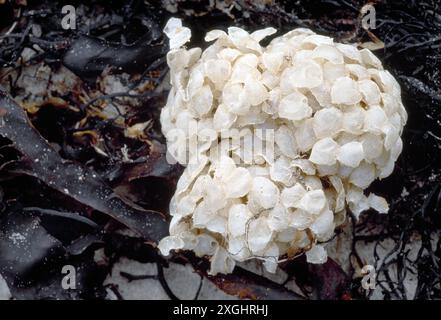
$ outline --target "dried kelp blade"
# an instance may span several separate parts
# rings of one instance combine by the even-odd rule
[[[57,254],[62,254],[62,243],[53,237],[42,227],[38,218],[23,212],[11,212],[1,216],[0,239],[0,270],[2,274],[12,281],[21,281],[28,278],[31,279],[30,273],[33,272]],[[38,245],[33,244],[38,243]]]
[[[3,212],[0,218],[0,272],[6,281],[14,299],[54,299],[58,300],[65,299],[81,299],[90,294],[95,298],[104,294],[95,285],[102,280],[97,266],[93,260],[93,255],[85,254],[79,257],[72,257],[63,245],[45,229],[40,218],[25,211],[12,209],[8,212]],[[65,290],[61,284],[65,275],[61,272],[66,264],[74,267],[76,271],[76,290]]]
[[[111,66],[119,71],[130,73],[134,73],[137,71],[146,69],[150,64],[165,53],[163,45],[148,45],[137,43],[130,46],[118,44],[112,44],[103,40],[86,36],[82,36],[73,41],[63,58],[63,64],[83,79],[94,79],[101,74],[107,66]]]
[[[163,216],[158,212],[142,209],[131,204],[117,196],[111,188],[99,179],[97,175],[90,169],[73,162],[63,160],[59,155],[41,136],[31,125],[22,109],[4,93],[0,93],[0,135],[10,139],[15,147],[22,155],[19,165],[15,164],[12,171],[35,177],[49,186],[82,203],[111,217],[134,231],[147,240],[156,242],[167,234],[167,224]]]

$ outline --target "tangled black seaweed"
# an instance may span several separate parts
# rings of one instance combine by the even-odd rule
[[[182,17],[192,29],[194,45],[201,45],[206,29],[221,28],[234,24],[251,30],[271,25],[283,32],[299,26],[308,27],[344,42],[382,41],[384,48],[376,51],[386,67],[399,80],[409,119],[403,135],[404,149],[392,176],[371,186],[369,190],[386,197],[392,206],[388,215],[367,215],[353,227],[352,258],[363,266],[358,250],[362,246],[373,244],[377,283],[386,299],[441,299],[441,293],[441,90],[441,6],[438,0],[410,1],[373,1],[376,11],[376,29],[369,32],[360,27],[360,10],[367,2],[358,0],[275,1],[266,5],[258,1],[129,1],[69,1],[77,7],[77,30],[63,30],[60,24],[63,1],[11,1],[0,2],[0,80],[1,88],[24,107],[32,124],[50,144],[51,162],[66,174],[85,170],[87,178],[83,184],[86,191],[92,186],[117,190],[129,212],[145,210],[165,213],[181,168],[166,165],[163,157],[164,145],[157,119],[166,94],[158,90],[167,72],[164,56],[168,48],[160,30],[171,15]],[[50,172],[37,170],[26,157],[35,153],[35,140],[27,141],[3,128],[1,134],[0,161],[0,272],[6,279],[15,298],[103,298],[107,288],[121,298],[117,288],[101,285],[119,256],[157,264],[160,271],[169,264],[152,246],[139,239],[114,233],[121,225],[132,226],[123,216],[116,223],[112,195],[98,192],[95,199],[89,194],[85,197],[73,196],[60,179],[52,186]],[[320,298],[336,299],[369,297],[360,286],[360,281],[345,273],[332,261],[323,267],[310,267],[300,258],[282,266],[289,276],[295,279],[303,294],[299,296],[277,284],[239,268],[233,275],[214,277],[207,276],[206,263],[190,255],[175,255],[172,262],[193,264],[198,273],[231,294],[247,298],[285,298],[289,299]],[[53,72],[63,67],[73,73],[79,87],[30,107],[18,80],[25,68],[47,64]],[[66,293],[54,285],[60,279],[53,269],[68,262],[78,267],[81,288],[74,293]],[[103,74],[122,74],[130,74],[125,91],[107,94],[100,87]],[[25,226],[34,226],[33,232],[25,232],[29,245],[22,251],[12,246],[7,236],[16,231],[30,230]],[[123,134],[130,126],[141,121],[151,122],[138,140]],[[93,251],[103,247],[110,262],[105,266],[98,266],[93,259]],[[119,113],[111,117],[103,117],[95,110],[113,104]],[[176,298],[162,271],[157,277],[171,298]],[[16,104],[1,96],[0,115],[13,110],[5,105]],[[406,285],[409,274],[418,280],[412,290]],[[29,133],[25,118],[17,117],[20,128]],[[66,220],[70,221],[69,231],[62,225]],[[139,278],[123,274],[131,282]],[[34,53],[25,61],[26,50]],[[135,101],[144,108],[132,108]],[[75,166],[65,165],[65,161],[75,162]],[[43,244],[35,249],[31,243]],[[317,286],[324,282],[331,285]]]

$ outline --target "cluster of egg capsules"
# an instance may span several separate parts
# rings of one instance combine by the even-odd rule
[[[199,48],[186,49],[183,45],[190,40],[191,32],[177,19],[170,19],[164,31],[170,39],[170,50],[167,56],[170,73],[171,88],[167,103],[161,113],[161,123],[170,156],[187,167],[180,179],[170,206],[171,215],[170,234],[158,244],[164,256],[172,250],[193,250],[197,256],[211,256],[211,273],[231,273],[237,262],[255,258],[261,260],[268,271],[275,272],[279,260],[304,253],[310,263],[323,263],[328,258],[323,244],[333,236],[336,227],[344,222],[350,209],[355,217],[371,207],[381,213],[388,212],[387,200],[373,194],[365,195],[364,190],[377,178],[384,178],[391,174],[402,147],[401,133],[408,117],[401,100],[399,84],[389,72],[384,70],[379,59],[368,49],[359,50],[355,45],[335,43],[332,38],[316,34],[308,29],[296,29],[272,40],[265,48],[259,42],[277,30],[268,28],[251,33],[236,27],[228,28],[228,32],[214,30],[207,33],[205,40],[212,43],[203,51]]]

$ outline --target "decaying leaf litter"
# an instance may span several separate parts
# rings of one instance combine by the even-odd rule
[[[197,1],[153,3],[138,1],[109,3],[99,1],[77,6],[78,30],[66,31],[60,27],[62,3],[43,1],[39,4],[7,2],[1,5],[1,16],[0,81],[2,88],[2,116],[6,119],[12,115],[16,124],[12,129],[5,120],[0,131],[2,138],[2,196],[0,270],[15,298],[76,298],[105,297],[106,289],[101,283],[119,257],[124,256],[166,268],[168,263],[190,264],[205,278],[206,264],[188,254],[179,254],[166,262],[146,240],[156,240],[150,228],[145,228],[144,239],[137,238],[136,226],[145,226],[154,218],[158,237],[167,227],[162,218],[167,216],[169,201],[182,168],[168,165],[164,159],[165,145],[160,132],[158,116],[167,94],[167,70],[164,57],[168,49],[161,30],[170,16],[181,17],[194,35],[191,45],[201,45],[206,30],[234,25],[253,31],[264,25],[274,27],[283,33],[301,25],[344,42],[384,42],[384,48],[374,51],[402,85],[404,103],[410,119],[404,131],[404,149],[392,177],[370,186],[370,190],[387,198],[392,206],[387,217],[369,213],[359,224],[342,231],[351,242],[350,264],[346,266],[330,261],[322,267],[311,267],[301,257],[282,266],[288,279],[296,279],[297,294],[281,287],[262,296],[259,288],[271,286],[259,276],[239,269],[230,277],[208,278],[228,293],[244,298],[294,298],[367,298],[366,292],[360,288],[360,268],[367,263],[375,264],[378,274],[378,290],[386,299],[439,298],[441,270],[439,266],[440,250],[440,119],[437,110],[440,105],[440,44],[441,18],[439,4],[435,1],[393,3],[376,1],[377,27],[370,35],[360,28],[359,10],[365,3],[361,1],[341,1],[255,2],[247,1],[221,2]],[[80,287],[73,293],[64,292],[56,286],[60,276],[58,267],[68,263],[78,266]],[[38,158],[48,162],[60,171],[57,179],[50,170],[42,170]],[[28,260],[13,260],[21,253],[2,248],[21,248],[32,254]],[[174,299],[173,286],[159,272],[157,277]],[[95,262],[94,252],[104,249],[107,258],[104,264]],[[372,246],[373,253],[366,262],[362,250]],[[47,245],[44,250],[33,248],[36,238]],[[418,280],[411,290],[407,284],[409,274]],[[11,274],[3,271],[12,261],[16,267]]]

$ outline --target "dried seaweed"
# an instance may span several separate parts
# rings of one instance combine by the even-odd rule
[[[331,259],[324,267],[311,268],[300,258],[282,266],[289,278],[295,281],[305,297],[323,299],[368,298],[372,295],[361,288],[357,269],[365,263],[360,257],[359,249],[374,244],[373,262],[379,275],[377,285],[385,299],[441,299],[441,207],[441,162],[440,87],[441,9],[438,1],[375,1],[377,27],[368,33],[360,26],[360,10],[366,0],[234,1],[91,1],[78,5],[78,30],[64,30],[60,27],[62,2],[41,0],[26,4],[10,1],[0,5],[0,84],[18,104],[2,95],[0,101],[2,124],[0,185],[2,197],[0,218],[21,221],[18,217],[38,223],[42,243],[48,243],[47,250],[34,255],[34,259],[16,266],[24,269],[16,280],[30,279],[45,288],[39,293],[31,283],[22,291],[13,286],[15,297],[62,298],[101,297],[103,276],[120,256],[156,263],[162,268],[168,265],[144,239],[157,240],[166,232],[167,226],[163,220],[181,168],[166,164],[164,140],[160,133],[158,115],[167,93],[162,83],[167,73],[164,56],[167,46],[160,30],[171,15],[183,18],[194,34],[192,45],[203,45],[205,30],[236,25],[252,30],[265,26],[274,26],[282,33],[298,26],[308,27],[344,42],[365,43],[375,37],[384,43],[384,49],[376,51],[386,67],[400,82],[405,106],[409,114],[409,121],[403,134],[404,150],[392,176],[371,186],[370,190],[385,196],[392,205],[387,217],[369,213],[353,226],[352,269],[347,273]],[[208,276],[205,260],[186,257],[185,263],[191,263],[203,278],[207,278],[228,293],[244,298],[301,298],[282,286],[240,268],[231,276]],[[66,90],[57,89],[55,84],[48,82],[49,91],[44,96],[27,94],[22,81],[24,74],[50,68],[49,75],[64,74],[71,69],[74,86]],[[67,295],[54,285],[58,280],[57,265],[68,262],[80,266],[83,288],[80,294]],[[104,268],[97,267],[90,256],[97,247],[104,247],[111,262]],[[121,224],[139,232],[145,239],[123,236],[113,232]],[[137,123],[146,123],[145,129],[130,137],[126,130]],[[417,278],[416,287],[411,293],[406,285],[409,274]],[[173,299],[173,287],[162,278],[161,283]],[[98,275],[96,283],[86,280],[91,274]],[[73,226],[71,232],[61,226],[67,221]],[[42,267],[39,261],[47,257],[51,262]],[[158,229],[140,228],[149,224],[155,225]],[[0,249],[0,264],[13,258],[2,258]],[[35,275],[43,267],[47,275]],[[1,222],[0,227],[8,229],[10,224]],[[107,90],[106,86],[115,86],[118,90]],[[62,259],[52,252],[63,252]],[[29,233],[29,240],[38,237]],[[117,294],[117,288],[108,288]],[[75,182],[83,176],[81,184]]]
[[[22,158],[11,164],[16,168],[9,168],[8,172],[30,175],[42,181],[53,188],[76,200],[89,206],[94,209],[104,213],[133,230],[147,240],[157,241],[167,234],[167,226],[163,217],[157,212],[142,210],[134,205],[130,206],[113,192],[113,190],[100,181],[92,170],[72,162],[64,161],[30,125],[23,110],[0,91],[0,110],[2,122],[0,134],[12,141],[14,147],[22,154]]]
[[[129,47],[122,45],[113,45],[102,40],[90,37],[82,36],[72,42],[67,51],[63,57],[63,64],[83,79],[94,79],[100,75],[104,71],[107,66],[111,65],[118,70],[122,72],[133,73],[139,70],[144,70],[159,57],[165,54],[164,45],[151,45],[142,38],[135,44]]]

